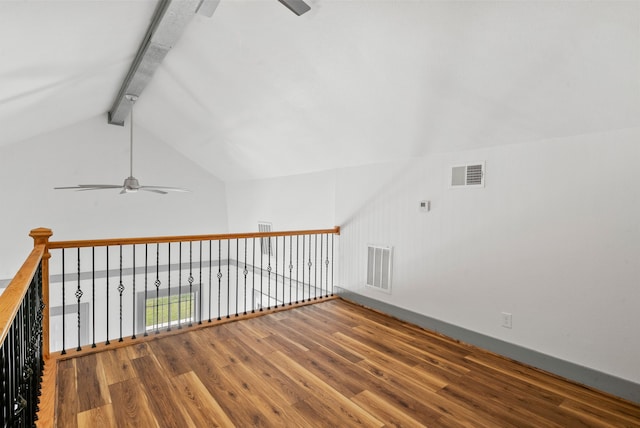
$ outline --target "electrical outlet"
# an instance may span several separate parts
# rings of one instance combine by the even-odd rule
[[[512,314],[510,313],[503,312],[501,313],[502,319],[502,327],[508,328],[511,329],[512,327]]]

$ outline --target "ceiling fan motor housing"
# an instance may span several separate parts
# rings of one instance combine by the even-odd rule
[[[123,189],[127,192],[136,192],[140,187],[138,180],[134,177],[133,176],[129,176],[129,177],[125,179],[123,185]]]

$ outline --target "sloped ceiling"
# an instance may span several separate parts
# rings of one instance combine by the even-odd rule
[[[136,104],[136,123],[224,181],[288,175],[441,152],[547,139],[640,126],[640,3],[635,1],[556,2],[360,1],[308,0],[313,10],[298,18],[275,0],[244,1],[222,0],[212,19],[196,15]],[[10,144],[100,115],[105,117],[144,35],[156,5],[155,1],[5,1],[0,1],[0,145]]]

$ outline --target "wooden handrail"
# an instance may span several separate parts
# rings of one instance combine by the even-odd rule
[[[0,297],[0,343],[3,343],[7,335],[17,313],[36,273],[42,259],[46,251],[46,247],[43,243],[35,246],[26,260],[18,272]]]
[[[332,229],[307,230],[271,232],[237,233],[229,234],[194,235],[180,236],[148,237],[87,240],[59,241],[49,241],[48,247],[50,249],[74,248],[107,246],[130,245],[177,242],[220,240],[282,236],[329,234],[340,234],[340,227],[337,226]]]

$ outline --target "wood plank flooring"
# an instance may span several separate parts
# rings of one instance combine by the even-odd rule
[[[640,427],[640,407],[527,367],[338,299],[208,328],[59,362],[56,421],[58,427],[289,427],[596,427]]]

